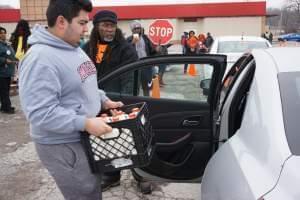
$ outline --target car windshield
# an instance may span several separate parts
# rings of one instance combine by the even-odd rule
[[[300,136],[299,132],[300,128],[299,120],[300,116],[300,72],[285,72],[279,74],[278,77],[280,88],[282,104],[283,113],[285,129],[287,140],[292,153],[292,154],[296,155],[300,155]]]
[[[268,48],[268,46],[267,42],[261,41],[220,41],[218,45],[218,53],[237,53],[246,52],[250,50],[250,49],[259,48]]]

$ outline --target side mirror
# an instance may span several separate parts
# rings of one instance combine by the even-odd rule
[[[208,96],[210,91],[210,85],[211,79],[204,79],[200,81],[200,87],[203,91],[203,95],[204,95]]]

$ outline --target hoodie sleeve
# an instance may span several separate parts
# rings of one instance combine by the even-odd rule
[[[61,106],[59,99],[61,95],[61,86],[57,72],[53,68],[37,63],[28,61],[25,65],[23,61],[20,68],[20,77],[19,81],[21,105],[26,116],[32,125],[39,127],[42,130],[50,131],[51,132],[67,134],[76,131],[83,131],[84,129],[86,117],[81,115],[76,114],[74,110],[65,108]]]
[[[98,91],[100,96],[101,101],[101,105],[103,105],[105,101],[109,100],[109,99],[106,95],[106,93],[102,90],[99,89]]]

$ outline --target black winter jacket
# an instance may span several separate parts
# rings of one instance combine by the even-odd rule
[[[98,80],[107,74],[117,69],[123,65],[136,61],[138,58],[136,52],[130,44],[124,39],[120,41],[114,41],[108,44],[109,45],[104,53],[103,58],[101,63],[94,63],[96,67],[97,71],[97,76]],[[121,77],[117,80],[113,80],[104,87],[105,91],[115,92],[119,92],[128,94],[132,94],[133,84],[133,74],[131,75],[126,74],[124,77]],[[83,46],[83,50],[89,55],[89,41]]]
[[[15,65],[16,64],[8,64],[6,63],[6,59],[9,59],[16,62],[15,53],[13,49],[8,43],[1,41],[0,42],[0,77],[11,77],[14,75]]]

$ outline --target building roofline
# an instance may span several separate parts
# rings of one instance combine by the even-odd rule
[[[0,9],[0,23],[4,23],[17,22],[21,19],[21,16],[20,9],[1,8]]]
[[[215,17],[231,17],[254,16],[266,16],[266,2],[242,2],[220,3],[206,3],[188,4],[166,5],[147,5],[125,6],[96,7],[95,7],[90,15],[91,19],[97,11],[106,9],[114,11],[118,14],[118,18],[121,20],[142,19],[154,19],[177,18],[192,18]],[[0,11],[0,23],[18,22],[21,18],[21,14],[20,9],[16,9],[2,8]]]
[[[190,18],[213,17],[226,17],[249,16],[266,16],[266,2],[234,2],[232,3],[208,3],[190,4],[168,5],[155,5],[121,6],[99,7],[94,7],[94,8],[90,16],[92,17],[97,11],[102,10],[111,10],[117,13],[119,20],[140,19],[147,19],[180,18]]]

